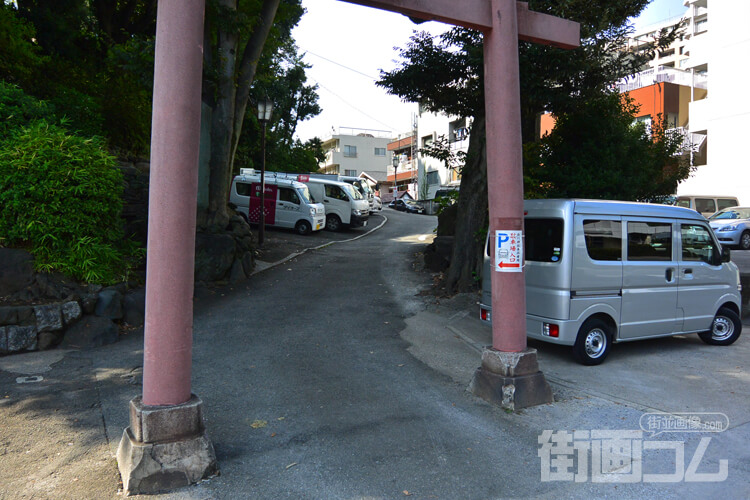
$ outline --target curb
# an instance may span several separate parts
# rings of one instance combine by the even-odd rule
[[[349,239],[328,242],[324,244],[313,247],[307,248],[298,252],[293,253],[284,258],[274,262],[269,263],[258,260],[256,263],[256,267],[253,271],[250,276],[253,276],[259,273],[284,263],[305,253],[312,250],[317,250],[336,244],[351,242],[365,237],[382,228],[388,221],[387,216],[383,215],[382,216],[384,220],[378,226],[373,228],[365,233]]]

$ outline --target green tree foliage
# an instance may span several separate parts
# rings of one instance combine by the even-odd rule
[[[589,100],[574,111],[560,115],[552,132],[537,143],[528,143],[525,152],[526,196],[538,198],[570,198],[613,199],[631,201],[656,199],[674,192],[679,181],[687,177],[691,168],[686,157],[679,154],[683,148],[683,135],[669,130],[664,119],[654,120],[654,124],[648,132],[644,124],[633,122],[637,107],[632,100],[618,94],[606,94],[598,98]]]
[[[436,40],[423,33],[415,34],[400,53],[402,65],[394,71],[382,74],[378,84],[407,101],[419,102],[425,110],[475,118],[466,163],[463,169],[452,262],[445,277],[448,290],[463,290],[474,286],[473,275],[481,272],[482,242],[476,237],[486,226],[486,217],[477,212],[477,206],[487,211],[486,161],[480,148],[484,148],[483,50],[481,33],[456,27]],[[640,69],[651,54],[621,54],[618,50],[626,47],[626,35],[632,30],[626,24],[629,17],[638,15],[651,0],[625,0],[618,2],[607,0],[561,0],[555,1],[529,0],[529,7],[533,10],[580,22],[582,42],[580,49],[568,50],[524,42],[519,43],[521,90],[522,136],[525,143],[535,142],[536,118],[541,111],[549,111],[558,116],[574,111],[591,99],[598,99],[607,93],[613,82]],[[664,32],[652,49],[657,50],[669,44],[677,36],[675,32]],[[472,140],[481,129],[482,140]]]
[[[319,114],[322,110],[318,104],[317,85],[308,85],[305,71],[309,66],[304,63],[299,55],[293,41],[289,38],[276,53],[265,54],[251,92],[250,101],[267,98],[274,103],[272,119],[267,126],[266,155],[266,166],[268,170],[292,172],[313,172],[317,170],[319,162],[325,160],[321,141],[315,138],[303,143],[294,137],[298,124]],[[235,160],[235,173],[240,167],[251,166],[260,168],[261,157],[260,128],[255,107],[249,107],[246,113],[246,119]]]
[[[4,10],[34,28],[34,45],[44,58],[43,64],[27,64],[28,71],[14,80],[27,92],[52,104],[58,116],[66,118],[69,128],[82,135],[99,135],[107,137],[110,147],[128,154],[144,154],[148,147],[150,131],[150,102],[153,59],[153,40],[155,24],[155,0],[126,0],[114,2],[106,0],[17,0],[17,9],[6,5]]]
[[[120,218],[122,185],[122,174],[115,166],[115,159],[107,154],[102,141],[69,134],[64,128],[38,121],[27,128],[22,129],[0,144],[0,245],[28,246],[35,257],[37,269],[43,271],[58,271],[88,282],[108,284],[121,280],[126,273],[126,256],[131,249],[125,248]]]
[[[35,34],[34,27],[17,16],[16,11],[11,5],[0,2],[0,79],[10,83],[21,84],[34,78],[39,67],[45,59],[41,56],[41,48],[34,42]]]

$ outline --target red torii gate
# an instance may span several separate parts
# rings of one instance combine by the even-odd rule
[[[491,240],[499,233],[523,238],[523,182],[518,39],[572,49],[580,44],[579,24],[549,15],[530,11],[527,3],[513,0],[354,0],[342,1],[398,12],[415,18],[439,21],[482,31],[484,35],[484,85],[486,125],[486,148],[490,229]],[[521,250],[520,259],[507,267],[500,266],[492,275],[492,348],[486,348],[482,355],[482,364],[475,374],[470,387],[475,394],[508,408],[514,409],[552,401],[552,392],[538,368],[535,349],[527,349],[525,289]],[[493,243],[491,256],[494,263],[497,245]]]
[[[161,0],[158,4],[153,107],[144,354],[143,395],[130,401],[130,427],[125,429],[117,454],[125,494],[151,493],[194,483],[216,471],[215,451],[204,433],[200,399],[191,393],[192,304],[197,191],[204,0]],[[485,67],[485,97],[490,226],[491,233],[523,230],[523,191],[518,50],[518,39],[570,48],[579,46],[579,24],[528,10],[528,3],[502,0],[342,0],[349,2],[480,30],[484,33]],[[551,401],[551,391],[538,368],[535,349],[527,349],[525,330],[525,284],[521,267],[517,272],[492,272],[493,345],[482,354],[482,363],[471,384],[475,393],[511,409]]]

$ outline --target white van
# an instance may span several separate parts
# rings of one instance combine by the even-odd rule
[[[375,211],[374,200],[375,195],[373,189],[365,178],[352,176],[339,176],[339,180],[353,185],[368,202],[371,214]]]
[[[265,224],[271,226],[294,229],[300,234],[305,235],[322,229],[325,224],[325,209],[322,204],[313,202],[307,185],[290,179],[278,178],[266,172],[265,179]],[[230,192],[230,202],[234,204],[239,212],[251,223],[259,224],[261,200],[260,196],[261,188],[259,172],[249,169],[241,169],[240,175],[234,177]]]
[[[730,260],[729,250],[721,247],[704,217],[689,209],[665,205],[585,200],[525,200],[524,238],[527,321],[527,337],[573,347],[573,354],[582,364],[593,365],[603,362],[613,343],[696,332],[705,343],[716,345],[730,345],[742,334],[739,269]],[[480,319],[491,321],[491,281],[490,240],[489,236],[485,256]]]
[[[312,197],[315,202],[320,202],[325,206],[326,222],[326,230],[337,231],[345,226],[356,227],[367,225],[370,209],[368,201],[350,184],[343,182],[311,177],[299,174],[298,179],[307,184]]]
[[[718,211],[731,207],[739,206],[739,202],[736,197],[728,196],[700,195],[681,195],[676,197],[675,205],[681,207],[689,208],[700,213],[706,218]]]

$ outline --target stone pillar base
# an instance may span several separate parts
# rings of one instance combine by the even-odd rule
[[[202,401],[194,395],[184,404],[172,406],[143,406],[140,396],[130,401],[130,427],[125,429],[117,453],[117,460],[123,483],[123,490],[126,495],[141,494],[152,494],[191,485],[218,473],[215,454],[212,444],[205,434],[201,411]]]
[[[529,348],[522,352],[502,352],[489,348],[485,348],[482,354],[482,365],[477,369],[469,386],[469,390],[478,397],[507,409],[514,410],[547,403],[553,402],[553,395],[550,387],[539,368],[535,349]]]

